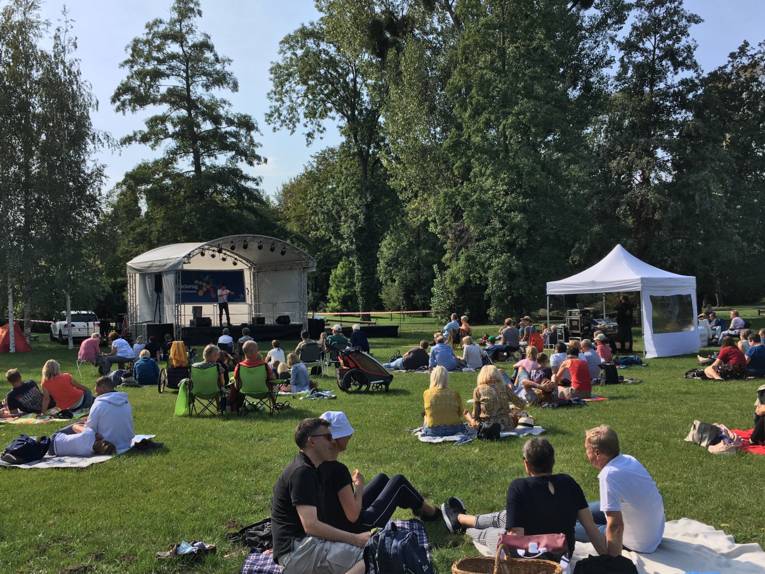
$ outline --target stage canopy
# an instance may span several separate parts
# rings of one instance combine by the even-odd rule
[[[631,254],[620,245],[616,245],[602,260],[586,270],[567,278],[547,283],[547,295],[559,295],[593,293],[641,292],[642,324],[646,357],[671,356],[699,352],[699,340],[696,330],[696,277],[675,274],[647,264]]]
[[[177,328],[188,325],[193,316],[210,317],[215,325],[218,321],[217,300],[217,288],[224,284],[233,294],[228,298],[232,324],[256,323],[273,324],[279,318],[289,317],[289,323],[305,323],[307,307],[307,274],[315,269],[315,260],[304,251],[282,240],[262,235],[234,235],[203,242],[183,243],[162,246],[141,254],[127,263],[129,320],[132,324],[143,323],[159,323],[172,324]]]

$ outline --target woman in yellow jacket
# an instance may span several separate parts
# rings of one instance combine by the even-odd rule
[[[424,422],[422,435],[427,436],[448,436],[464,432],[465,428],[463,421],[463,403],[457,391],[448,388],[448,371],[442,366],[435,366],[431,372],[429,388],[423,392],[424,410]]]

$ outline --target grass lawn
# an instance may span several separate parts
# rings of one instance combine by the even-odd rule
[[[274,416],[174,418],[175,393],[158,394],[155,388],[127,389],[134,411],[136,433],[154,433],[168,448],[152,454],[125,455],[84,470],[38,470],[0,469],[0,486],[5,502],[0,521],[0,572],[215,572],[238,573],[246,551],[225,542],[227,527],[252,523],[268,514],[273,483],[297,450],[291,436],[297,420],[329,410],[345,410],[357,432],[343,460],[352,469],[357,466],[369,480],[376,472],[403,473],[432,501],[439,503],[452,494],[462,498],[472,513],[502,509],[509,481],[522,475],[521,440],[513,439],[495,443],[475,442],[462,446],[421,444],[406,432],[421,423],[422,393],[429,381],[424,374],[396,374],[389,393],[343,395],[330,377],[322,377],[320,386],[337,391],[336,401],[293,401],[294,408]],[[532,411],[556,449],[556,471],[569,473],[580,483],[589,499],[598,497],[596,470],[588,465],[583,450],[584,429],[606,422],[618,430],[624,451],[637,457],[655,477],[664,498],[668,519],[691,517],[727,531],[739,542],[757,542],[765,546],[765,526],[760,505],[765,458],[748,455],[716,457],[683,440],[694,418],[744,428],[751,427],[755,390],[761,381],[713,382],[684,380],[682,374],[695,365],[695,357],[650,360],[647,367],[626,369],[622,374],[642,378],[644,384],[597,388],[610,400],[576,409],[536,409]],[[59,359],[64,369],[75,374],[75,351],[41,340],[30,354],[0,355],[0,373],[17,366],[25,377],[39,380],[40,367],[47,358]],[[477,554],[463,536],[450,536],[441,523],[428,524],[439,572],[448,572],[454,558]],[[403,351],[438,328],[431,318],[403,322],[400,338],[372,340],[373,352],[385,361],[396,349]],[[218,544],[218,553],[192,568],[185,564],[155,560],[154,554],[183,539]],[[50,434],[58,427],[52,425],[0,425],[0,445],[6,445],[17,433]],[[451,374],[450,384],[469,399],[476,374]],[[765,322],[746,308],[742,314],[759,329]],[[93,386],[97,373],[90,367],[81,382]],[[494,332],[496,327],[476,326],[476,333]]]

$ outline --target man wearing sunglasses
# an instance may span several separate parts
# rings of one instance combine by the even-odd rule
[[[337,529],[319,520],[317,511],[321,498],[321,484],[317,469],[320,464],[335,457],[335,453],[329,421],[319,418],[309,418],[300,422],[295,431],[295,441],[300,451],[293,461],[285,468],[274,486],[271,512],[274,561],[284,567],[284,574],[360,574],[364,573],[363,549],[370,536],[370,532],[352,533]]]

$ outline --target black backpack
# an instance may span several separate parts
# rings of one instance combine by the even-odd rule
[[[601,383],[607,385],[616,384],[620,384],[619,377],[617,368],[614,363],[601,363],[600,367],[601,371]]]
[[[417,537],[413,532],[400,530],[391,522],[382,530],[372,536],[367,543],[364,549],[364,558],[367,574],[435,574],[424,548],[419,545]]]
[[[6,447],[2,456],[2,460],[11,464],[21,464],[41,460],[48,451],[50,444],[50,439],[44,436],[39,439],[35,439],[25,434],[21,434],[16,438]]]

